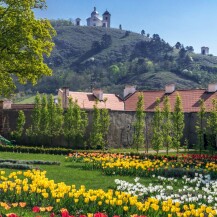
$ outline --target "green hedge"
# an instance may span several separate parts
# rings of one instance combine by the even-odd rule
[[[63,155],[67,155],[70,153],[82,152],[91,153],[97,153],[95,152],[104,153],[111,153],[113,152],[105,151],[85,150],[77,151],[72,149],[60,148],[54,148],[36,147],[18,146],[9,146],[0,144],[0,151],[4,152],[8,152],[27,153],[31,153],[46,154]],[[152,155],[153,154],[148,155],[144,153],[140,153],[130,152],[128,153],[119,153],[127,156],[138,156],[140,160],[141,159],[149,158],[150,159],[159,159],[161,160],[165,158],[165,157],[169,159],[167,160],[173,160],[177,159],[177,156],[169,156],[163,155],[165,156],[159,155],[160,156]]]
[[[75,152],[71,149],[59,148],[51,148],[35,147],[17,146],[8,146],[0,144],[0,151],[5,152],[9,152],[26,153],[30,153],[47,154],[65,155],[68,155],[70,153]]]
[[[29,170],[34,168],[30,165],[24,164],[16,164],[9,162],[4,162],[0,163],[0,168],[16,169],[21,170]]]
[[[30,164],[45,165],[60,165],[60,162],[55,161],[51,161],[35,160],[22,160],[6,159],[0,159],[0,163],[4,163],[6,162],[14,164]]]

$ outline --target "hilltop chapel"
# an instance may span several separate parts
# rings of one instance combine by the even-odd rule
[[[86,19],[87,23],[87,26],[91,26],[106,27],[110,28],[111,16],[111,15],[107,10],[104,12],[102,17],[101,17],[96,9],[96,8],[95,6],[93,11],[94,12],[92,12],[90,17]]]

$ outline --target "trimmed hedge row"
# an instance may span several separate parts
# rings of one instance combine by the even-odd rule
[[[17,146],[9,146],[0,144],[0,151],[5,152],[9,152],[26,153],[30,153],[47,154],[65,155],[69,155],[67,154],[74,152],[72,149],[58,148],[51,148],[35,147]]]
[[[0,168],[16,169],[21,170],[30,170],[34,168],[30,165],[24,164],[16,164],[9,162],[4,162],[0,163]]]
[[[27,153],[31,153],[46,154],[63,155],[67,155],[71,153],[80,153],[78,152],[94,153],[98,152],[99,153],[111,153],[113,152],[105,151],[85,150],[81,151],[77,151],[72,149],[60,148],[54,148],[36,147],[18,146],[9,146],[0,144],[0,151],[4,152],[8,152]],[[140,160],[141,159],[149,158],[150,159],[157,159],[161,160],[165,158],[165,157],[169,159],[167,160],[176,160],[177,158],[177,156],[169,156],[163,155],[165,156],[159,155],[160,156],[152,155],[153,154],[148,155],[144,153],[140,153],[130,152],[128,153],[119,153],[127,156],[138,156]]]
[[[9,162],[7,163],[18,164],[30,164],[45,165],[60,165],[60,162],[55,161],[51,161],[35,160],[22,160],[6,159],[0,159],[0,163]]]

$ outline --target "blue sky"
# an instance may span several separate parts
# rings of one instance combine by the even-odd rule
[[[200,46],[208,46],[210,49],[210,53],[217,55],[217,0],[106,0],[47,0],[48,9],[41,11],[36,11],[36,18],[61,19],[75,19],[78,17],[82,19],[82,24],[86,26],[86,18],[88,18],[93,10],[93,7],[96,6],[98,12],[101,14],[107,9],[111,14],[111,27],[118,28],[121,23],[123,30],[128,30],[140,33],[143,28],[149,35],[158,34],[167,42],[173,46],[178,41],[187,46],[193,46],[196,52],[200,52]]]

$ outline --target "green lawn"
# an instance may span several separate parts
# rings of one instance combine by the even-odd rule
[[[35,97],[36,96],[31,96],[26,98],[16,101],[18,102],[15,103],[20,104],[30,104],[34,103]]]
[[[20,153],[0,152],[0,159],[8,159],[31,160],[38,160],[57,161],[61,162],[61,166],[55,165],[40,165],[37,167],[41,169],[47,171],[47,177],[56,181],[54,182],[64,182],[69,185],[74,184],[78,187],[81,185],[85,185],[87,189],[94,188],[92,189],[97,189],[101,188],[105,190],[115,186],[114,180],[118,178],[119,179],[123,179],[127,181],[132,181],[136,177],[131,177],[123,176],[125,177],[117,176],[104,176],[100,171],[92,170],[94,171],[84,170],[81,168],[82,164],[81,163],[65,162],[65,156],[54,155],[40,154],[24,154]],[[145,183],[154,181],[153,179],[149,179],[141,179],[141,183],[145,184]],[[6,169],[4,170],[8,172],[15,171],[14,169],[10,170]]]

